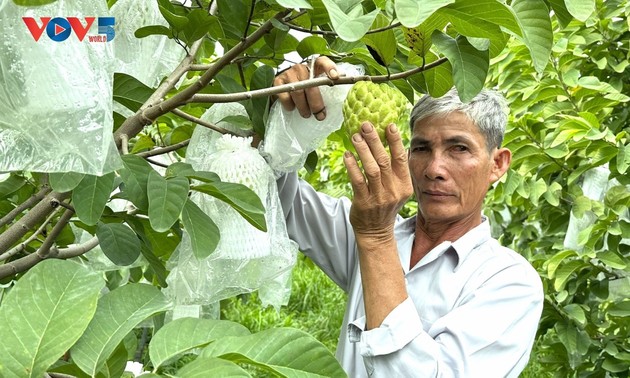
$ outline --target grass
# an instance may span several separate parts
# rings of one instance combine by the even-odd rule
[[[331,352],[335,352],[345,308],[346,294],[316,266],[306,257],[299,255],[297,264],[293,271],[291,296],[288,305],[281,308],[279,312],[272,307],[263,308],[256,293],[241,295],[221,302],[221,318],[241,323],[253,332],[257,332],[274,327],[292,327],[300,329],[312,335],[326,346]]]

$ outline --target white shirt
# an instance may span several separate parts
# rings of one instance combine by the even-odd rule
[[[489,223],[487,219],[456,241],[444,242],[433,249],[409,270],[412,245],[415,237],[415,218],[396,220],[395,233],[409,297],[392,311],[378,328],[365,331],[365,314],[356,243],[348,217],[351,202],[346,198],[338,199],[318,193],[294,174],[288,174],[279,178],[278,187],[290,237],[298,243],[301,249],[349,295],[336,357],[350,377],[517,377],[527,364],[543,307],[543,292],[540,278],[528,261],[514,251],[501,246],[491,237]]]

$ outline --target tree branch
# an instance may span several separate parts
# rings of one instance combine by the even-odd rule
[[[164,154],[165,154],[179,149],[185,147],[190,143],[190,139],[188,139],[183,141],[176,144],[163,147],[148,151],[142,152],[135,155],[145,158]]]
[[[373,76],[367,75],[342,77],[336,80],[333,80],[327,77],[320,77],[299,82],[287,84],[256,90],[244,92],[225,94],[196,94],[187,102],[206,103],[219,103],[240,101],[253,98],[270,96],[285,92],[290,92],[325,85],[331,86],[345,84],[352,84],[361,81],[383,82],[405,78],[414,74],[422,72],[435,67],[446,62],[447,58],[442,58],[429,64],[406,71],[389,75],[379,75]]]
[[[61,249],[57,249],[54,246],[51,253],[56,255],[56,258],[62,259],[66,259],[80,256],[88,252],[94,248],[99,245],[98,237],[94,236],[80,245],[78,245]]]
[[[220,127],[184,112],[176,108],[176,109],[171,110],[171,114],[172,113],[182,118],[195,123],[202,126],[223,134],[231,134],[237,136],[244,137],[251,136],[244,133],[240,134]]]
[[[0,266],[0,280],[27,270],[34,266],[46,258],[55,257],[51,252],[50,248],[51,248],[55,240],[72,217],[73,212],[69,210],[66,210],[55,225],[38,251],[21,258]]]
[[[60,208],[58,206],[33,234],[23,242],[16,246],[10,250],[0,255],[0,262],[8,259],[20,252],[24,251],[26,248],[26,246],[36,239],[37,239],[40,234],[44,231],[46,227],[52,220],[57,213]]]
[[[34,228],[56,208],[57,202],[61,203],[70,196],[70,193],[62,193],[52,192],[47,195],[27,213],[0,235],[0,253],[6,252],[10,248],[30,230]]]
[[[161,102],[156,101],[163,96],[152,96],[135,115],[128,118],[113,135],[118,146],[121,143],[120,135],[126,134],[131,138],[141,131],[144,126],[151,123],[156,118],[189,101],[192,97],[209,84],[216,75],[235,58],[260,39],[273,28],[273,24],[272,20],[279,20],[290,12],[290,10],[284,10],[276,15],[262,25],[255,31],[216,61],[201,75],[197,81],[187,88],[165,101]],[[184,62],[177,68],[181,71],[180,77],[187,71],[192,59],[192,58]]]
[[[38,192],[12,210],[0,219],[0,228],[14,221],[17,216],[24,211],[29,208],[33,206],[44,198],[46,194],[50,192],[52,188],[45,186]]]

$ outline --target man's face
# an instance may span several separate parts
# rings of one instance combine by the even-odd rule
[[[484,137],[478,127],[462,113],[454,112],[447,116],[436,116],[423,119],[415,123],[409,150],[409,167],[419,208],[419,214],[426,224],[447,224],[470,221],[475,222],[480,221],[481,206],[489,186],[503,175],[509,166],[511,155],[507,149],[495,149],[489,153]]]

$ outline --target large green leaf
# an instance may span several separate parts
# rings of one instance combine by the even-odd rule
[[[273,374],[289,377],[346,377],[345,373],[337,361],[327,348],[312,336],[301,330],[289,328],[273,328],[252,335],[239,337],[223,337],[220,342],[212,343],[202,351],[201,357],[218,357],[235,362],[246,363],[254,365]]]
[[[188,198],[189,184],[188,179],[181,177],[173,177],[166,179],[153,170],[148,177],[148,203],[149,201],[148,213],[151,225],[157,232],[166,232],[176,222]]]
[[[49,183],[53,190],[62,193],[67,192],[72,190],[80,183],[85,174],[73,172],[61,172],[59,173],[49,173]]]
[[[154,90],[132,76],[122,73],[116,72],[114,74],[113,99],[122,105],[135,112],[139,109],[146,100],[153,94]]]
[[[401,24],[406,27],[414,27],[419,25],[422,23],[437,10],[447,5],[454,3],[456,0],[426,0],[422,1],[414,0],[396,0],[394,4],[396,15]]]
[[[238,365],[232,362],[217,358],[209,357],[204,358],[198,358],[182,367],[177,373],[177,377],[182,378],[197,378],[216,377],[229,378],[233,377],[237,378],[242,377],[251,377],[250,374]]]
[[[351,8],[342,10],[339,5],[335,0],[322,0],[329,14],[333,28],[340,38],[346,41],[351,42],[357,41],[363,37],[369,29],[377,15],[381,12],[379,8],[367,14],[363,14],[363,9],[360,3],[355,3]]]
[[[184,226],[190,237],[193,253],[198,259],[202,259],[210,255],[216,248],[220,239],[220,234],[219,229],[213,220],[198,207],[195,203],[188,199],[182,211],[182,218]]]
[[[376,33],[367,34],[361,39],[364,42],[376,52],[384,65],[388,66],[393,62],[397,49],[397,41],[393,29],[389,29],[384,31]],[[389,21],[387,17],[379,13],[371,29],[381,28],[389,25]]]
[[[84,371],[92,376],[96,375],[104,366],[107,360],[127,334],[131,331],[142,321],[157,313],[167,310],[170,304],[164,295],[154,286],[143,284],[126,284],[105,295],[99,300],[97,310],[87,329],[71,351],[74,362]]]
[[[96,232],[101,248],[106,256],[116,265],[124,266],[129,265],[136,261],[140,254],[141,246],[141,242],[131,228],[124,224],[116,223],[99,223]]]
[[[32,268],[21,278],[3,300],[0,309],[0,371],[1,377],[42,377],[47,369],[54,363],[77,341],[88,325],[96,310],[99,294],[105,283],[101,276],[76,263],[70,261],[50,259],[43,261]]]
[[[277,0],[277,3],[282,6],[286,8],[292,8],[299,9],[297,8],[308,9],[313,9],[312,5],[306,0]]]
[[[241,324],[224,320],[203,319],[189,318],[180,318],[168,323],[158,330],[153,336],[149,345],[149,355],[155,371],[168,360],[192,349],[204,346],[220,338],[228,336],[244,336],[250,334],[249,330]]]
[[[467,102],[471,100],[483,89],[485,82],[489,66],[489,55],[488,51],[479,51],[470,44],[466,38],[460,37],[454,39],[439,31],[435,31],[432,36],[432,41],[438,48],[449,60],[453,68],[453,80],[458,91],[460,97],[463,102]]]
[[[115,177],[114,173],[110,173],[103,176],[85,175],[79,184],[75,188],[72,193],[72,203],[77,215],[81,221],[89,225],[96,225],[103,212],[114,186]]]
[[[553,36],[551,20],[549,16],[549,10],[543,0],[514,0],[511,5],[523,32],[523,39],[530,52],[535,68],[538,72],[542,73],[548,63],[553,43]]]
[[[565,0],[566,9],[571,15],[582,22],[586,21],[595,10],[596,4],[596,0]]]
[[[124,168],[119,171],[121,177],[124,184],[123,194],[140,209],[146,211],[148,208],[147,189],[149,172],[155,171],[153,169],[146,160],[138,156],[130,154],[122,156]]]
[[[263,231],[267,231],[265,216],[265,209],[260,199],[255,192],[244,185],[236,183],[224,182],[210,183],[192,186],[191,189],[213,196],[225,202],[231,206],[251,224],[258,229]]]
[[[244,33],[247,28],[250,10],[252,5],[252,0],[217,0],[218,17],[225,32],[226,37],[238,40],[244,37]]]
[[[454,3],[446,6],[439,9],[439,13],[448,17],[449,21],[453,22],[455,20],[465,21],[470,24],[474,23],[479,25],[491,23],[503,27],[516,35],[521,36],[522,32],[516,18],[510,9],[504,4],[497,0],[459,0]]]

